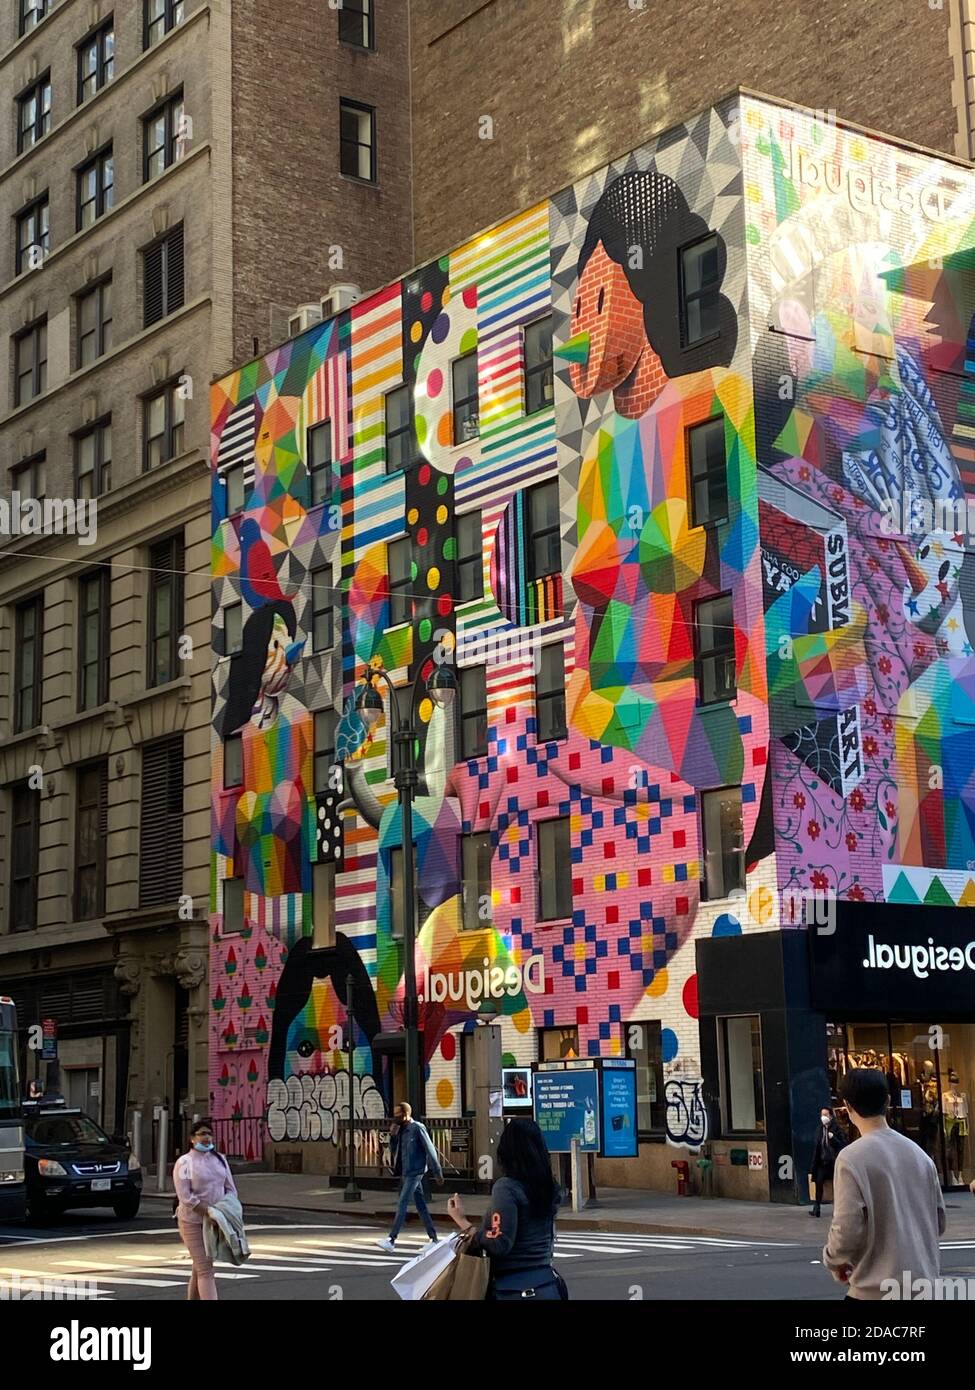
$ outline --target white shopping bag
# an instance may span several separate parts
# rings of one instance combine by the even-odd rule
[[[403,1301],[419,1301],[439,1276],[455,1258],[458,1235],[429,1245],[418,1255],[404,1265],[391,1280],[392,1287]]]

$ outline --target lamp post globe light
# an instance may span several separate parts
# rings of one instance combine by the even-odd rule
[[[413,803],[419,780],[416,755],[417,730],[414,722],[417,698],[428,662],[422,665],[412,685],[405,715],[401,710],[399,694],[382,665],[371,668],[366,681],[357,694],[355,707],[368,728],[375,727],[384,712],[384,702],[376,683],[383,681],[389,692],[395,754],[394,780],[401,813],[401,840],[403,851],[404,927],[404,1026],[406,1050],[405,1060],[407,1099],[416,1118],[423,1114],[420,1062],[415,952],[416,938],[416,914],[413,847]],[[456,694],[457,684],[453,671],[447,665],[437,665],[425,681],[425,694],[441,709],[449,708]]]

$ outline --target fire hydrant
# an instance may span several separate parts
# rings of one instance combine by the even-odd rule
[[[671,1167],[677,1170],[677,1195],[681,1196],[685,1196],[689,1195],[689,1163],[684,1160],[671,1160]]]

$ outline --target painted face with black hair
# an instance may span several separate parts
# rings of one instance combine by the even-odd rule
[[[661,388],[667,381],[646,336],[643,307],[630,288],[624,269],[612,260],[600,242],[587,263],[578,283],[571,328],[572,336],[584,334],[588,335],[588,359],[584,362],[572,362],[570,368],[572,388],[579,397],[587,399],[599,393],[618,390],[634,375],[646,355],[650,354],[659,371]]]

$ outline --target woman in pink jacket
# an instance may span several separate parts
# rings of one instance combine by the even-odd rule
[[[217,1293],[212,1261],[207,1253],[204,1238],[204,1223],[208,1209],[229,1194],[237,1196],[237,1191],[227,1160],[215,1150],[211,1121],[202,1119],[194,1123],[190,1132],[191,1148],[177,1160],[173,1172],[174,1189],[178,1199],[177,1214],[179,1233],[191,1256],[193,1268],[188,1288],[188,1299],[217,1300]]]

